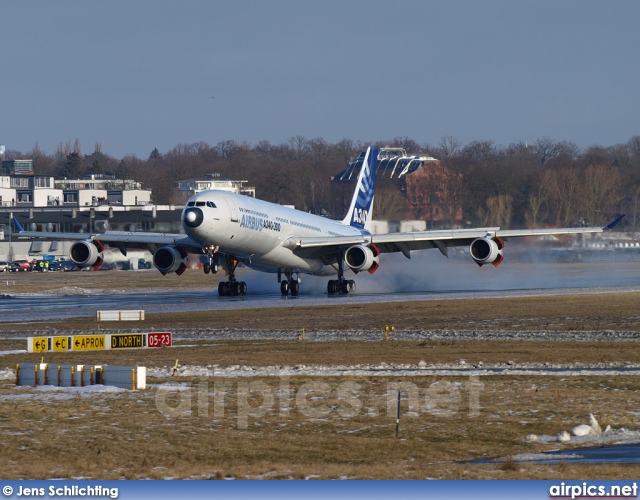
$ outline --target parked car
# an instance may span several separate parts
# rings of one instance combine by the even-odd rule
[[[8,268],[10,267],[8,262],[4,261],[0,261],[0,272],[9,272],[10,269]]]
[[[66,260],[64,261],[60,261],[60,266],[62,271],[78,271],[79,269],[77,265],[72,261],[68,261]]]
[[[18,265],[20,271],[30,271],[31,269],[31,265],[29,261],[25,260],[17,260],[13,263]]]
[[[52,261],[54,262],[50,262],[49,269],[49,271],[63,271],[62,266],[60,261]]]
[[[8,265],[7,272],[16,272],[20,271],[20,266],[14,262],[9,262],[7,263]]]

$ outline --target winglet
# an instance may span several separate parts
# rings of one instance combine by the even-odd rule
[[[624,218],[626,214],[623,214],[619,216],[618,217],[602,229],[604,230],[611,230]]]
[[[17,219],[18,218],[13,217],[13,219],[16,231],[19,233],[23,232],[24,230],[23,228]]]

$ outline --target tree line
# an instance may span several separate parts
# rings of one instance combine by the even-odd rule
[[[411,155],[427,155],[439,159],[439,167],[452,172],[443,198],[454,204],[451,218],[440,223],[444,226],[483,226],[520,227],[600,225],[612,220],[619,213],[627,213],[623,228],[634,232],[640,215],[640,136],[633,136],[625,143],[612,146],[593,146],[582,150],[573,143],[543,137],[530,144],[522,142],[501,146],[486,140],[463,144],[452,137],[442,138],[438,144],[420,144],[408,137],[373,143],[379,147],[403,148]],[[152,192],[157,204],[177,202],[173,192],[178,180],[194,179],[213,172],[232,179],[245,180],[254,187],[258,198],[337,218],[344,216],[344,189],[335,189],[330,177],[341,172],[369,143],[347,139],[332,144],[320,138],[310,139],[298,136],[278,145],[264,140],[254,145],[230,140],[211,145],[205,142],[179,145],[164,153],[154,149],[145,160],[132,155],[117,159],[103,152],[100,143],[96,143],[92,154],[83,154],[79,142],[61,144],[54,154],[46,154],[36,145],[30,152],[6,151],[6,159],[32,158],[35,174],[64,178],[79,178],[92,174],[106,174],[139,181]],[[406,187],[402,180],[388,180],[380,181],[373,213],[377,219],[411,217],[411,209],[402,192]],[[452,216],[461,212],[462,218]]]

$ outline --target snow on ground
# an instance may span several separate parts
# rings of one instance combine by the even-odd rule
[[[15,369],[0,369],[0,381],[3,380],[15,380],[16,376],[16,374]]]
[[[465,363],[428,365],[416,364],[394,364],[380,363],[378,364],[346,365],[319,365],[315,364],[286,366],[255,366],[233,365],[222,367],[215,365],[198,366],[194,365],[183,365],[179,367],[178,376],[189,377],[220,377],[227,378],[250,377],[309,376],[324,376],[328,377],[345,376],[429,376],[433,375],[444,376],[482,376],[499,374],[503,375],[570,376],[619,375],[640,375],[640,366],[631,366],[623,364],[617,367],[611,367],[584,365],[577,366],[557,365],[544,367],[541,363],[486,366],[479,368]],[[147,368],[147,376],[160,379],[172,377],[173,365],[160,368]]]
[[[43,401],[72,399],[76,397],[84,397],[120,395],[128,390],[111,386],[95,385],[80,387],[59,387],[47,385],[38,387],[24,386],[16,386],[17,394],[6,394],[0,395],[0,402],[26,400],[45,400]]]
[[[0,351],[0,356],[7,355],[18,354],[22,354],[27,353],[27,350],[11,350],[7,351]],[[0,378],[1,380],[1,376],[0,374]],[[1,374],[1,370],[0,372]]]

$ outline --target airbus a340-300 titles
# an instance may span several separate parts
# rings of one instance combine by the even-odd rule
[[[508,238],[541,235],[598,233],[616,226],[622,215],[606,227],[594,227],[518,230],[502,230],[498,227],[380,234],[370,234],[379,150],[370,146],[365,153],[363,163],[347,215],[342,221],[332,220],[253,198],[220,190],[209,190],[198,193],[189,199],[182,212],[182,222],[185,234],[108,231],[101,233],[53,233],[24,231],[16,220],[19,237],[64,240],[78,240],[71,246],[70,257],[78,266],[99,268],[103,259],[103,251],[106,245],[118,248],[125,256],[127,247],[148,248],[153,254],[153,264],[162,274],[175,273],[181,275],[187,267],[187,254],[192,253],[206,256],[204,273],[217,273],[221,267],[229,277],[218,285],[219,296],[242,295],[247,293],[247,283],[236,280],[236,269],[239,262],[253,269],[277,274],[282,295],[299,295],[299,274],[338,276],[328,281],[328,294],[345,294],[355,291],[355,280],[345,278],[346,271],[374,273],[379,266],[381,253],[400,252],[409,259],[413,250],[437,249],[446,256],[449,247],[468,246],[471,258],[479,265],[490,264],[499,265],[503,258],[504,241]]]

